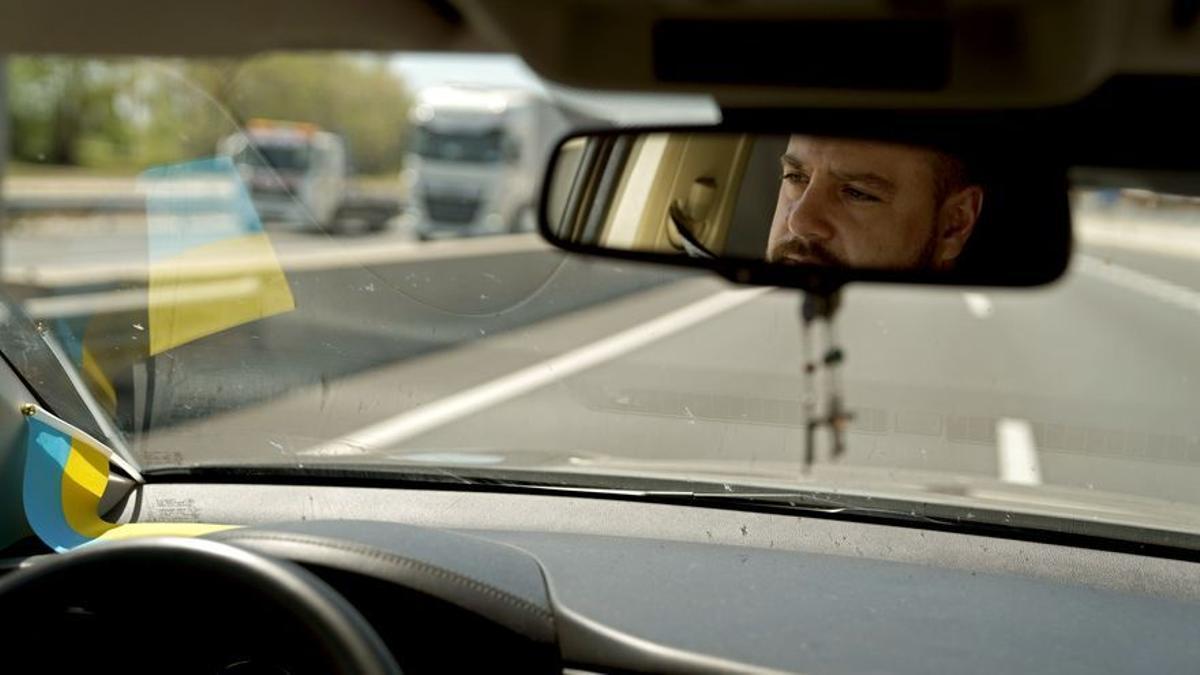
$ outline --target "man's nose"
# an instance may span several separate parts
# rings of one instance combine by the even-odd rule
[[[835,233],[829,215],[830,206],[828,198],[824,193],[823,187],[813,183],[808,186],[802,194],[789,205],[788,219],[787,223],[790,232],[794,235],[810,239],[822,241],[831,239]]]

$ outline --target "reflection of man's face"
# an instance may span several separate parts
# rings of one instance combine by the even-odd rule
[[[781,160],[782,177],[766,255],[771,262],[835,265],[879,269],[948,269],[960,254],[979,215],[983,194],[978,186],[959,186],[945,174],[948,170],[940,156],[928,149],[889,143],[793,135]]]

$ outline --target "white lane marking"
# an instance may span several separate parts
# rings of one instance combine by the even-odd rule
[[[298,454],[330,456],[362,454],[381,447],[393,446],[405,440],[481,410],[628,353],[749,301],[770,290],[766,288],[722,291],[655,319],[544,361],[418,407],[328,442],[303,450]]]
[[[1006,482],[1027,485],[1041,485],[1041,472],[1034,439],[1032,426],[1027,420],[1011,418],[1002,418],[997,421],[996,430],[999,471],[999,478]]]
[[[963,294],[963,298],[971,314],[977,318],[982,319],[988,318],[993,312],[993,305],[990,299],[985,295],[981,293],[973,293],[969,292]]]
[[[1114,263],[1108,263],[1089,255],[1079,253],[1077,260],[1080,270],[1120,286],[1139,292],[1184,309],[1200,313],[1200,292]]]

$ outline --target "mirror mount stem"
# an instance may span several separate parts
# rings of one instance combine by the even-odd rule
[[[845,453],[845,429],[854,416],[845,407],[841,390],[840,367],[845,358],[843,351],[837,343],[833,322],[840,305],[840,288],[825,292],[805,292],[800,303],[801,335],[803,359],[803,388],[802,409],[805,419],[805,437],[802,473],[807,475],[815,460],[815,444],[817,432],[823,427],[828,427],[832,440],[831,458],[838,459]],[[812,329],[815,322],[824,325],[823,352],[818,360],[813,353],[817,350]],[[818,392],[818,376],[823,369],[824,373],[821,390]],[[824,401],[819,412],[818,400]]]

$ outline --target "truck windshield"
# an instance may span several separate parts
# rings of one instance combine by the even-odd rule
[[[415,135],[415,146],[417,154],[427,159],[485,163],[498,162],[502,158],[503,130],[497,129],[444,131],[419,126]]]
[[[291,144],[286,145],[256,144],[243,150],[238,157],[238,162],[252,166],[269,167],[282,171],[304,171],[308,169],[311,155],[310,149],[307,145]]]

